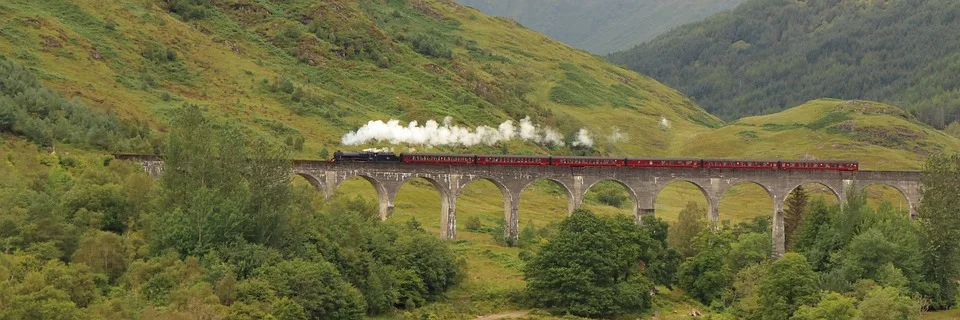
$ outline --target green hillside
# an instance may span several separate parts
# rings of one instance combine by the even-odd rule
[[[202,105],[212,117],[238,123],[271,140],[292,142],[300,157],[315,156],[323,147],[336,148],[341,135],[372,119],[427,120],[450,116],[455,123],[467,126],[492,125],[529,116],[536,124],[558,128],[561,134],[572,135],[582,127],[594,131],[600,152],[664,154],[661,147],[673,141],[656,126],[663,116],[679,130],[700,130],[720,123],[681,94],[649,78],[622,69],[503,19],[490,17],[451,2],[439,1],[396,2],[312,1],[268,2],[264,1],[222,2],[193,1],[155,2],[11,1],[0,4],[0,52],[15,62],[37,70],[43,83],[97,109],[148,121],[161,129],[169,111],[187,102]],[[603,137],[612,133],[611,121],[624,136],[647,137],[630,143],[607,143]],[[497,147],[544,153],[570,153],[571,149],[548,150],[536,146],[521,144]]]
[[[699,21],[717,12],[734,8],[744,0],[602,0],[586,1],[566,0],[562,1],[532,0],[498,1],[494,0],[458,0],[458,2],[475,8],[487,14],[512,18],[526,26],[558,40],[599,55],[627,49],[645,42],[682,24]]]
[[[862,99],[894,104],[910,111],[923,121],[941,129],[960,118],[960,102],[955,75],[959,69],[957,52],[960,47],[960,2],[945,0],[917,1],[833,1],[751,0],[730,12],[718,14],[703,21],[678,28],[636,48],[609,55],[610,60],[657,79],[689,95],[710,112],[726,120],[747,116],[773,113],[817,98]]]
[[[918,121],[910,114],[896,107],[874,102],[855,100],[848,101],[829,99],[811,101],[775,114],[743,118],[713,131],[692,136],[681,150],[680,154],[728,157],[748,155],[763,158],[800,159],[859,159],[864,170],[919,170],[923,160],[927,155],[960,150],[960,143],[957,139]]]

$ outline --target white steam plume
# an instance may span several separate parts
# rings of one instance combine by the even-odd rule
[[[611,132],[607,139],[609,142],[614,143],[625,142],[629,140],[629,138],[626,134],[622,133],[619,127],[613,127]]]
[[[671,126],[671,125],[670,121],[666,118],[662,116],[660,121],[659,124],[661,128],[662,129],[666,130],[670,128]]]
[[[396,144],[404,143],[408,144],[429,146],[450,145],[472,146],[477,145],[493,145],[499,142],[517,139],[543,144],[564,146],[563,136],[555,129],[534,124],[528,116],[520,120],[518,127],[510,120],[503,122],[496,128],[488,126],[480,126],[473,128],[462,127],[452,124],[452,117],[446,117],[441,124],[432,119],[421,125],[414,120],[405,126],[400,124],[399,120],[390,120],[386,122],[379,120],[373,120],[355,131],[345,134],[340,142],[344,145],[357,145],[375,141]],[[587,137],[588,145],[592,145],[592,140]]]
[[[572,142],[572,146],[578,146],[591,147],[593,144],[593,140],[590,133],[587,129],[581,128],[576,136],[576,140]]]

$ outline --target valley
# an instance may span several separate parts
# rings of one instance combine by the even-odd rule
[[[10,1],[0,1],[0,172],[0,276],[0,307],[27,314],[62,315],[64,319],[108,318],[179,319],[201,314],[216,318],[319,319],[344,309],[343,319],[463,319],[522,310],[532,319],[560,319],[534,304],[523,269],[556,239],[567,218],[567,198],[557,185],[542,179],[522,192],[519,206],[520,242],[512,247],[503,238],[504,205],[499,188],[483,179],[468,184],[457,199],[456,240],[424,240],[440,234],[440,194],[428,181],[417,179],[400,186],[393,214],[383,224],[375,221],[377,191],[362,177],[347,179],[330,200],[299,175],[280,187],[266,178],[282,170],[267,158],[326,160],[335,152],[389,147],[394,152],[652,157],[857,160],[862,170],[924,170],[931,156],[960,152],[960,139],[925,123],[927,118],[886,103],[818,96],[769,105],[764,115],[720,118],[704,110],[702,103],[660,82],[543,35],[510,19],[493,17],[449,0],[371,1],[148,0]],[[529,120],[540,131],[555,130],[554,140],[520,138],[473,144],[375,141],[344,145],[344,136],[372,122],[396,119],[403,126],[435,121],[473,130]],[[718,245],[762,252],[769,239],[773,200],[761,186],[744,182],[729,189],[719,201]],[[859,227],[908,233],[892,240],[890,252],[917,245],[918,223],[903,222],[908,208],[904,197],[893,188],[876,185],[866,188]],[[655,201],[655,216],[675,227],[686,222],[685,207],[707,208],[705,194],[691,183],[676,182],[661,190]],[[713,307],[675,284],[661,290],[637,316],[680,319],[692,309],[708,311]],[[613,182],[599,182],[588,191],[582,207],[608,222],[632,214],[626,189]],[[176,178],[149,180],[135,162],[112,160],[115,153],[171,154],[183,164]],[[823,198],[823,216],[848,209],[823,185],[806,184],[811,203]],[[904,283],[920,287],[914,255],[894,261]],[[743,296],[730,297],[716,309],[756,311]],[[726,270],[728,282],[713,287],[757,285],[749,276]],[[853,286],[854,268],[830,273]],[[299,285],[300,272],[325,280]],[[624,273],[641,277],[649,261]],[[331,292],[346,292],[328,304],[318,304]],[[230,169],[260,168],[247,176]],[[857,267],[857,261],[832,261]],[[103,247],[99,256],[87,251]]]

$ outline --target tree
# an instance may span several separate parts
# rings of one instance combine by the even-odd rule
[[[649,257],[656,256],[652,251],[658,248],[648,234],[631,219],[624,217],[603,218],[583,209],[576,211],[560,224],[560,229],[528,264],[524,270],[528,291],[538,305],[581,316],[596,317],[605,317],[627,312],[642,311],[650,306],[648,292],[652,285],[639,271]]]
[[[760,311],[761,319],[766,320],[788,319],[800,306],[812,304],[817,301],[819,291],[817,274],[811,268],[804,256],[794,253],[788,253],[771,264],[759,286],[758,291],[760,298]]]
[[[960,198],[956,195],[960,187],[960,153],[951,155],[935,155],[928,158],[921,177],[923,185],[922,190],[923,196],[918,208],[919,217],[923,238],[923,252],[925,260],[925,278],[940,288],[930,297],[932,307],[939,309],[948,308],[955,304],[957,293],[957,281],[960,276],[960,248],[957,244],[960,234]]]
[[[902,294],[897,288],[876,286],[875,288],[867,292],[863,300],[858,307],[863,316],[863,319],[890,320],[916,320],[920,319],[920,312],[921,308],[920,304],[909,297]]]
[[[671,287],[676,281],[677,270],[682,261],[682,258],[677,251],[669,247],[667,243],[669,224],[661,219],[651,215],[646,215],[641,218],[640,226],[649,234],[659,248],[654,250],[656,255],[647,259],[644,270],[645,275],[656,284]]]
[[[72,262],[82,263],[88,266],[95,272],[106,274],[111,279],[115,279],[122,274],[126,266],[124,251],[121,237],[114,233],[101,231],[90,231],[81,238],[78,249],[74,253],[72,257]]]
[[[327,148],[325,147],[324,147],[320,150],[319,155],[319,156],[321,160],[325,160],[329,159],[329,152]]]
[[[359,291],[343,278],[334,265],[324,261],[318,262],[312,262],[297,259],[280,262],[276,265],[262,270],[265,277],[280,296],[291,298],[302,306],[311,319],[361,319],[365,312],[366,306],[363,297]]]
[[[860,279],[867,279],[878,280],[880,273],[886,264],[896,262],[897,252],[898,248],[876,229],[870,229],[854,238],[848,246],[843,251],[842,259],[839,264],[840,271],[844,278],[851,283],[855,282]]]
[[[700,207],[694,202],[688,202],[684,209],[680,213],[677,221],[671,228],[668,239],[670,245],[674,248],[684,257],[693,257],[696,253],[694,239],[698,234],[708,226],[706,219],[706,210]]]
[[[732,243],[727,258],[730,271],[735,274],[745,267],[750,265],[762,263],[771,257],[772,249],[772,242],[769,234],[759,233],[749,233],[740,236],[737,241]]]
[[[790,320],[849,320],[860,319],[861,315],[860,311],[855,306],[855,299],[845,297],[839,293],[831,292],[824,296],[816,306],[801,306]]]
[[[794,238],[800,224],[803,220],[804,215],[809,198],[803,186],[798,186],[787,198],[783,216],[784,224],[785,247],[788,251],[792,249],[795,240]]]
[[[808,208],[809,213],[805,214],[803,222],[800,226],[795,237],[794,248],[796,252],[803,254],[815,270],[825,270],[831,253],[834,247],[834,236],[835,232],[831,220],[831,210],[826,204],[822,198],[817,198],[812,202]]]
[[[14,107],[12,106],[12,102],[8,99],[4,97],[0,97],[0,132],[13,132],[17,120]]]
[[[236,128],[219,126],[206,119],[198,107],[188,104],[178,111],[174,118],[165,153],[165,170],[160,180],[160,207],[162,213],[158,215],[152,239],[152,248],[156,254],[170,247],[183,255],[207,252],[211,249],[225,247],[246,242],[275,245],[287,221],[286,211],[290,205],[289,166],[284,150],[271,147],[262,138],[249,143]]]
[[[726,257],[729,250],[729,239],[723,235],[705,228],[695,239],[697,244],[695,248],[698,253],[684,262],[678,270],[678,284],[689,294],[703,303],[708,305],[722,297],[729,283],[729,267],[726,262]]]

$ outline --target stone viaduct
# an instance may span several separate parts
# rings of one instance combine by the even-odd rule
[[[490,181],[500,189],[503,199],[506,238],[518,240],[519,206],[521,192],[535,181],[543,179],[553,181],[564,189],[568,200],[568,215],[580,206],[589,188],[600,181],[609,180],[623,185],[630,194],[634,218],[638,220],[644,215],[653,215],[658,193],[669,184],[676,182],[688,182],[699,188],[707,199],[709,220],[719,222],[719,202],[725,191],[737,184],[754,183],[763,188],[772,199],[772,229],[774,253],[781,256],[784,251],[784,227],[783,214],[784,200],[791,191],[802,184],[817,183],[829,188],[842,202],[853,188],[861,189],[874,185],[885,185],[895,188],[906,198],[911,216],[915,217],[921,194],[920,172],[902,171],[812,171],[790,170],[722,169],[596,167],[449,165],[346,163],[332,163],[324,161],[294,160],[292,172],[305,178],[326,196],[330,198],[341,183],[352,177],[361,177],[372,184],[377,193],[381,219],[387,219],[392,215],[397,192],[404,183],[416,178],[422,178],[428,181],[439,191],[441,200],[441,237],[454,239],[456,231],[456,206],[458,195],[468,183],[480,179]],[[152,157],[141,159],[149,174],[156,176],[162,171],[162,161]]]

